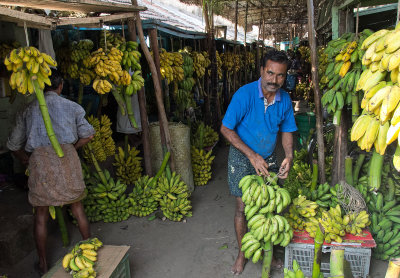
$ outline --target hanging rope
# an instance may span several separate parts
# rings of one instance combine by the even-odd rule
[[[121,18],[121,25],[122,31],[122,35],[125,41],[125,39],[124,25],[124,23],[122,19]]]
[[[30,46],[28,33],[27,28],[26,22],[24,20],[24,28],[26,39],[26,43],[28,47]]]
[[[104,37],[105,47],[105,51],[107,51],[107,45],[106,34],[106,30],[104,29],[103,28],[104,32]]]
[[[358,36],[359,28],[359,14],[360,2],[357,7],[356,22],[356,37]]]

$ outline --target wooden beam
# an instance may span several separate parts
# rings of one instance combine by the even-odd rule
[[[9,19],[6,21],[17,22],[24,22],[41,26],[46,26],[50,28],[54,26],[55,26],[56,20],[54,20],[41,16],[33,14],[29,14],[24,12],[13,10],[8,8],[0,7],[0,15],[5,17]]]
[[[76,25],[95,24],[99,24],[102,22],[106,22],[119,21],[123,19],[135,18],[135,14],[134,12],[131,12],[127,13],[115,14],[111,15],[94,17],[76,18],[59,18],[59,20],[57,24],[58,26],[69,25]]]
[[[316,40],[316,34],[314,24],[314,7],[313,0],[307,0],[308,20],[308,38],[310,46],[311,66],[312,79],[314,86],[314,99],[316,114],[316,127],[318,150],[318,163],[319,181],[322,185],[326,180],[325,173],[325,157],[324,150],[323,127],[323,119],[321,99],[321,94],[319,88],[318,65],[317,49]]]

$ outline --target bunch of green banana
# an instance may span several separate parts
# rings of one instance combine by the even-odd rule
[[[367,176],[363,176],[359,178],[358,181],[357,185],[355,187],[362,195],[366,204],[369,204],[371,200],[371,197],[369,193],[370,190],[368,184],[368,178]]]
[[[336,196],[336,187],[332,187],[327,183],[323,184],[320,184],[317,189],[313,190],[311,193],[311,200],[316,202],[320,207],[326,208],[330,207],[334,207],[338,204],[338,200]]]
[[[118,48],[123,53],[122,64],[123,68],[128,71],[130,70],[134,71],[139,70],[141,70],[140,60],[141,54],[138,50],[138,42],[129,41],[121,44]]]
[[[211,126],[207,125],[204,124],[204,122],[200,122],[195,130],[192,134],[191,139],[191,144],[195,146],[196,148],[201,149],[207,147],[209,147],[214,146],[219,139],[219,135],[218,134]]]
[[[92,41],[88,39],[83,39],[85,40],[81,40],[78,42],[74,41],[71,45],[71,60],[77,63],[80,61],[85,59],[86,57],[90,55],[90,51],[91,51],[94,45]]]
[[[9,44],[5,43],[0,44],[0,60],[2,60],[8,56],[13,49],[16,49],[20,47],[21,46],[19,42],[16,41]]]
[[[305,276],[300,267],[297,261],[295,260],[293,260],[293,271],[290,270],[285,268],[284,271],[284,278],[305,278]],[[319,276],[323,278],[324,277],[322,273]]]
[[[307,46],[300,46],[298,49],[299,53],[300,51],[301,56],[306,62],[311,63],[310,52],[310,48]]]
[[[228,74],[232,74],[235,69],[237,73],[240,69],[240,58],[238,54],[234,54],[233,52],[226,52],[221,54],[222,66],[227,72]]]
[[[13,49],[8,56],[4,59],[4,63],[8,71],[12,71],[9,81],[9,83],[12,89],[17,89],[22,94],[26,94],[27,92],[30,94],[34,93],[34,87],[33,80],[37,80],[40,88],[43,90],[46,84],[50,86],[51,84],[49,77],[51,74],[50,66],[56,67],[57,63],[50,56],[45,53],[41,53],[37,48],[30,46],[32,47],[21,47],[17,49]]]
[[[101,32],[100,37],[100,47],[104,49],[110,49],[113,47],[117,48],[124,43],[125,43],[125,38],[124,38],[118,33],[111,33],[111,32],[106,30],[105,32]]]
[[[297,159],[296,156],[297,151],[295,151],[293,166],[290,171],[287,179],[285,179],[283,187],[288,189],[292,198],[296,198],[299,194],[302,195],[306,195],[310,198],[310,189],[312,181],[312,169],[309,164],[301,159]],[[299,152],[304,152],[303,150]],[[307,150],[304,151],[307,152]]]
[[[201,150],[193,146],[191,148],[192,167],[193,171],[194,184],[197,186],[201,186],[206,185],[211,178],[212,173],[211,171],[212,163],[215,157],[215,156],[210,155],[212,154],[212,150],[211,150],[207,152],[202,149]]]
[[[167,170],[167,174],[162,175],[157,182],[157,186],[154,190],[153,197],[160,202],[161,209],[165,217],[173,221],[181,221],[185,217],[192,217],[191,207],[192,209],[191,203],[189,199],[190,195],[186,184],[182,181],[180,176],[174,172],[170,173],[169,174]]]
[[[132,205],[129,210],[131,214],[135,216],[142,217],[146,216],[152,213],[157,210],[159,204],[157,200],[153,197],[154,191],[154,187],[152,182],[154,178],[150,178],[147,176],[143,176],[136,181],[134,185],[133,191],[129,195],[129,199]]]
[[[125,184],[129,185],[135,182],[141,177],[143,168],[142,170],[141,162],[142,158],[137,155],[141,152],[134,147],[131,148],[129,144],[126,152],[120,147],[118,148],[118,152],[115,156],[115,161],[113,164],[115,167],[115,173],[118,179],[119,179]]]
[[[98,238],[88,239],[89,240],[82,241],[75,245],[71,252],[67,254],[63,257],[62,264],[63,268],[68,272],[75,278],[94,278],[97,274],[94,269],[95,263],[97,260],[97,250],[104,245]]]
[[[189,77],[192,77],[194,72],[193,63],[193,59],[191,56],[189,51],[184,50],[180,52],[182,54],[183,60],[183,64],[182,66],[184,74],[185,79]]]
[[[89,116],[87,120],[93,127],[96,133],[95,133],[94,137],[91,142],[96,160],[101,161],[99,162],[105,161],[107,157],[115,154],[115,143],[112,137],[111,122],[109,118],[105,115],[102,115],[100,119],[96,118],[93,116]],[[91,161],[91,157],[90,152],[88,146],[83,146],[83,156],[87,161]]]

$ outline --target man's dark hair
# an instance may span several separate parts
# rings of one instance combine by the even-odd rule
[[[63,79],[61,72],[55,69],[52,69],[52,73],[50,77],[51,86],[46,85],[44,91],[46,91],[57,90],[57,89],[61,83],[62,85]]]
[[[261,67],[265,67],[267,63],[268,59],[269,60],[283,64],[286,64],[288,67],[289,69],[290,63],[286,53],[283,51],[279,51],[275,49],[271,49],[264,55],[261,61]]]

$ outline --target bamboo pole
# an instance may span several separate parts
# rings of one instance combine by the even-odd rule
[[[331,252],[330,261],[330,273],[331,277],[340,278],[344,278],[344,255],[345,251],[344,247],[333,247]]]
[[[151,157],[150,138],[148,118],[147,114],[146,101],[144,86],[138,92],[138,98],[140,114],[141,118],[142,136],[143,152],[144,160],[145,174],[152,177]],[[129,19],[128,22],[129,35],[131,41],[137,41],[136,29],[136,25],[133,19]]]
[[[81,105],[82,105],[83,95],[83,90],[84,88],[82,83],[80,82],[79,81],[78,96],[77,103]]]
[[[323,121],[321,99],[321,94],[319,89],[318,66],[317,55],[316,42],[316,38],[314,24],[314,5],[312,0],[307,0],[308,21],[309,33],[308,37],[310,45],[311,58],[312,70],[311,68],[312,75],[312,79],[314,87],[314,98],[316,113],[316,127],[318,150],[318,162],[320,183],[326,183],[325,168],[325,156],[324,151],[323,128]]]
[[[268,278],[271,276],[269,276],[271,269],[271,265],[273,257],[273,245],[271,241],[269,241],[265,243],[264,248],[264,255],[262,269],[262,278]]]
[[[321,226],[320,224],[317,230],[314,242],[314,258],[313,265],[312,278],[319,278],[320,276],[320,271],[322,255],[322,249],[324,241],[324,234],[322,230],[321,231]]]
[[[347,184],[351,185],[355,184],[353,182],[353,175],[352,164],[353,162],[351,156],[346,156],[345,159],[345,179]]]
[[[60,229],[63,245],[65,247],[67,247],[69,244],[69,237],[65,221],[62,210],[60,206],[55,206],[54,209],[55,207],[56,218]]]
[[[174,156],[172,152],[171,143],[170,133],[168,127],[168,121],[166,116],[165,111],[160,83],[160,79],[154,62],[145,41],[143,31],[142,24],[139,12],[136,12],[136,25],[140,41],[140,45],[148,63],[152,74],[153,82],[155,90],[156,100],[159,113],[160,131],[163,130],[165,138],[165,145],[162,146],[166,149],[171,153],[170,162],[170,167],[173,172],[175,169],[175,163]],[[137,0],[131,0],[133,5],[137,7]]]

